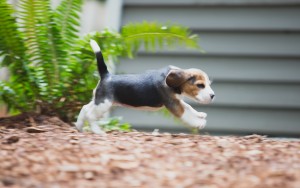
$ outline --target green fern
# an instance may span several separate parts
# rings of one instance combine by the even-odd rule
[[[158,48],[162,49],[162,48],[166,47],[170,49],[181,46],[202,50],[198,44],[198,36],[191,34],[191,31],[187,28],[179,25],[163,24],[158,23],[154,22],[144,22],[142,23],[132,23],[127,25],[122,28],[121,33],[128,50],[128,55],[132,57],[132,52],[137,52],[142,46],[148,51],[154,51]]]
[[[7,102],[8,106],[14,108],[18,108],[19,110],[26,111],[32,109],[32,102],[34,98],[33,96],[34,94],[32,89],[34,86],[32,83],[28,68],[26,67],[25,50],[26,48],[22,39],[21,34],[16,21],[15,14],[16,13],[11,5],[7,4],[6,0],[0,0],[0,20],[1,24],[0,29],[0,57],[2,56],[3,59],[0,65],[8,67],[10,71],[16,74],[10,77],[10,82],[14,84],[12,84],[1,82],[0,85],[0,96],[3,101]],[[16,93],[21,93],[21,95],[17,97]]]
[[[50,46],[52,45],[48,37],[49,31],[51,28],[50,19],[51,21],[50,6],[49,1],[20,0],[19,5],[20,9],[21,9],[18,13],[18,17],[20,21],[20,25],[23,29],[23,39],[25,43],[26,49],[25,53],[27,54],[28,64],[27,63],[31,76],[36,79],[33,80],[38,87],[37,89],[38,91],[37,95],[47,97],[52,88],[54,79],[52,77],[58,78],[58,60],[57,56],[55,52],[51,51]]]
[[[76,65],[72,64],[71,60],[73,56],[74,42],[78,40],[78,36],[80,25],[80,18],[79,14],[82,6],[83,1],[81,0],[63,0],[57,8],[55,9],[54,18],[55,23],[57,23],[57,27],[59,31],[59,37],[60,35],[62,40],[61,42],[61,46],[65,51],[65,53],[60,53],[62,54],[64,59],[60,59],[60,65],[63,70],[61,75],[60,75],[63,82],[66,82],[69,77],[72,76],[72,71]]]
[[[12,6],[5,0],[0,0],[0,59],[1,61],[0,66],[8,66],[11,75],[9,81],[0,81],[0,102],[6,102],[10,109],[22,112],[28,112],[36,111],[43,114],[55,114],[67,121],[73,120],[80,108],[90,100],[92,90],[95,86],[99,78],[96,67],[94,54],[89,45],[89,39],[95,39],[100,45],[105,58],[116,62],[119,57],[133,57],[140,49],[144,48],[148,51],[165,48],[170,49],[178,46],[199,49],[197,37],[191,34],[191,32],[188,28],[177,25],[153,23],[149,23],[145,22],[126,25],[122,28],[120,33],[111,31],[107,29],[102,31],[87,35],[81,38],[78,36],[79,22],[79,14],[83,0],[63,0],[59,6],[55,9],[51,8],[49,0],[40,1],[32,0],[20,0],[18,6],[18,11],[14,10]]]
[[[6,3],[6,0],[0,0],[0,21],[1,25],[0,30],[0,56],[5,56],[4,60],[2,61],[0,65],[4,66],[8,66],[12,64],[17,62],[24,54],[24,46],[23,42],[20,37],[20,32],[18,31],[18,27],[16,23],[16,18],[13,16],[15,12],[11,5]]]
[[[81,9],[82,4],[82,0],[63,0],[59,6],[57,8],[55,12],[55,20],[60,30],[60,33],[63,39],[65,44],[68,44],[67,48],[68,46],[69,48],[78,37],[78,32],[80,25],[80,18],[79,13]]]

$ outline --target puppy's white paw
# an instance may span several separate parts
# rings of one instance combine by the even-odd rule
[[[204,112],[198,112],[198,117],[202,118],[206,118],[207,116],[208,115]]]
[[[99,135],[105,136],[106,134],[99,126],[97,122],[92,122],[91,124],[90,122],[90,127],[92,132]]]
[[[200,129],[203,129],[205,127],[206,123],[206,119],[204,118],[195,117],[192,119],[183,121],[192,127]]]
[[[189,111],[187,111],[182,115],[181,120],[192,127],[201,129],[205,127],[206,123],[206,119],[203,117],[206,117],[206,113],[198,113],[197,111],[197,113]]]
[[[206,119],[202,118],[203,119],[199,119],[198,123],[198,127],[196,128],[203,129],[206,125],[206,121],[207,123]]]
[[[83,132],[83,123],[79,123],[77,122],[75,123],[74,123],[76,128],[79,132]]]
[[[104,136],[108,135],[103,131],[93,131],[93,133],[103,136]]]

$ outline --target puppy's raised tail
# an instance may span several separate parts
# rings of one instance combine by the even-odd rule
[[[90,44],[95,54],[97,61],[98,72],[99,72],[101,79],[103,78],[109,73],[106,65],[100,48],[96,41],[91,39],[90,42]]]

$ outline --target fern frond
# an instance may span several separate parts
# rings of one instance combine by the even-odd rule
[[[23,35],[28,51],[29,60],[33,63],[40,63],[46,60],[45,59],[44,55],[41,51],[41,49],[45,48],[45,42],[39,39],[46,39],[42,37],[47,36],[47,30],[46,25],[48,22],[49,17],[48,12],[48,1],[20,0],[18,5],[21,9],[18,13],[18,17],[20,21],[20,25],[23,30]]]
[[[55,20],[57,24],[60,31],[62,37],[64,41],[68,46],[65,47],[70,47],[73,43],[78,37],[79,28],[80,24],[80,18],[79,14],[82,6],[83,1],[81,0],[63,0],[59,6],[57,8],[55,12]]]
[[[74,73],[71,71],[75,69],[72,59],[74,57],[73,52],[76,51],[76,41],[78,41],[78,36],[80,24],[80,12],[83,2],[82,0],[63,0],[60,4],[54,11],[54,22],[55,22],[61,38],[61,43],[60,47],[64,59],[60,60],[60,67],[62,70],[60,76],[61,81],[65,83],[65,85],[60,85],[62,86],[58,89],[62,91],[67,83],[68,86],[70,81],[69,79]]]
[[[32,73],[36,83],[40,91],[39,95],[47,98],[53,96],[50,91],[55,91],[55,88],[60,81],[60,70],[63,69],[60,65],[60,63],[66,61],[66,53],[63,49],[63,43],[57,26],[54,20],[54,14],[50,6],[49,0],[38,1],[34,0],[20,0],[19,6],[20,10],[19,15],[20,25],[23,29],[23,35],[25,43],[27,47],[26,55],[27,53],[29,58],[28,66]]]
[[[135,52],[143,46],[147,51],[151,50],[153,51],[158,48],[163,48],[165,45],[169,48],[179,47],[178,46],[193,48],[195,49],[202,50],[198,44],[198,35],[192,35],[190,30],[186,27],[181,26],[179,25],[161,24],[154,22],[144,22],[142,23],[135,23],[129,24],[123,27],[121,31],[121,34],[127,47],[129,54]]]
[[[48,18],[48,1],[23,0],[20,0],[18,5],[21,9],[18,14],[19,19],[21,28],[23,28],[23,35],[25,43],[27,48],[26,53],[29,60],[28,66],[31,70],[34,77],[35,77],[35,82],[41,90],[47,83],[46,75],[51,75],[52,71],[51,72],[45,68],[38,65],[45,63],[47,63],[48,59],[45,55],[44,51],[45,52],[48,44],[46,44],[47,29],[46,25]],[[38,94],[43,95],[44,92],[41,92]],[[34,69],[39,66],[39,70]]]
[[[0,56],[4,55],[4,59],[0,65],[7,66],[14,64],[16,65],[14,66],[23,66],[20,63],[24,56],[24,44],[22,40],[21,41],[20,33],[18,30],[16,22],[16,18],[14,16],[15,12],[11,5],[7,3],[7,0],[0,0],[0,33]]]
[[[31,87],[27,85],[30,83],[26,82],[25,84],[19,83],[10,83],[2,81],[0,81],[0,102],[5,102],[8,106],[9,109],[18,110],[25,112],[30,111],[35,107],[33,98],[32,93],[33,92],[26,89],[24,91],[24,87],[26,87],[30,88]]]
[[[4,0],[0,0],[0,10],[1,8],[0,17],[0,56],[3,55],[3,59],[0,65],[7,66],[11,74],[9,81],[9,83],[15,83],[12,85],[16,88],[18,87],[23,89],[17,95],[22,95],[30,101],[32,101],[32,91],[35,87],[35,85],[30,77],[30,73],[26,66],[25,48],[24,42],[22,38],[16,22],[15,13],[13,7]],[[12,97],[13,103],[17,100]],[[3,90],[9,86],[2,88]],[[29,88],[25,88],[26,85]],[[20,101],[18,102],[25,103]],[[24,88],[22,88],[23,84]]]

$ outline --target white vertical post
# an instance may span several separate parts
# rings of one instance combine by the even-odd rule
[[[116,31],[119,31],[121,24],[122,9],[123,5],[123,0],[107,0],[106,3],[106,9],[105,22],[105,26]]]
[[[4,67],[2,68],[0,68],[0,81],[3,80],[8,80],[9,76],[8,69]],[[7,109],[5,104],[0,104],[0,117],[6,116],[7,114]]]

